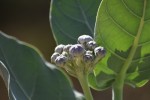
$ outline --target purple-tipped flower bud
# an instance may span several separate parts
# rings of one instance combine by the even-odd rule
[[[55,53],[52,54],[51,58],[51,62],[54,63],[55,63],[56,58],[59,56],[60,56],[60,54],[55,52]]]
[[[73,56],[78,57],[84,54],[85,53],[85,49],[81,46],[83,45],[77,44],[73,45],[72,45],[69,50],[69,54]]]
[[[73,45],[69,44],[67,45],[65,45],[63,49],[63,51],[67,52],[68,54],[70,47]]]
[[[95,41],[89,41],[86,45],[88,49],[93,50],[97,47],[97,45]]]
[[[98,48],[97,46],[94,50],[95,56],[99,58],[103,58],[104,57],[106,52],[104,48],[100,46]]]
[[[92,54],[90,54],[86,53],[83,57],[83,61],[88,64],[93,62],[94,60],[94,58]]]
[[[87,35],[82,35],[78,37],[78,41],[80,44],[84,44],[88,42],[93,40],[93,38],[91,36]]]
[[[63,49],[65,45],[61,44],[59,45],[55,48],[55,52],[60,53],[60,55],[63,51]]]
[[[57,57],[55,61],[56,65],[62,67],[64,66],[67,60],[67,57],[66,57],[62,55],[61,55]]]

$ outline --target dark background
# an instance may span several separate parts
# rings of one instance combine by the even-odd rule
[[[50,57],[53,52],[54,48],[56,45],[50,27],[49,20],[49,16],[50,0],[0,0],[0,30],[10,35],[14,36],[23,41],[25,41],[37,47],[43,54],[48,61],[50,61]],[[150,100],[150,82],[148,85],[147,83],[144,87],[140,88],[133,89],[133,88],[126,86],[124,90],[125,91],[124,96],[124,100]],[[99,92],[92,90],[93,96],[94,96],[94,100],[111,100],[111,90],[109,89],[105,91]],[[1,77],[0,78],[0,100],[8,100],[7,91],[3,81]],[[74,85],[77,90],[82,92],[81,88],[77,80],[73,78],[72,78]]]

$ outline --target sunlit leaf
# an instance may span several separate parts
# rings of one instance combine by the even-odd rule
[[[150,51],[150,33],[149,35],[150,27],[150,1],[148,0],[103,0],[100,7],[97,15],[95,31],[95,39],[98,43],[106,48],[107,52],[106,56],[96,67],[95,71],[95,75],[101,77],[99,74],[103,71],[99,69],[107,68],[113,71],[115,73],[110,75],[108,76],[111,77],[118,74],[122,68],[122,66],[127,66],[125,65],[129,64],[129,67],[126,73],[127,74],[126,81],[129,84],[140,87],[144,85],[150,78],[150,55],[149,57]],[[104,73],[109,74],[109,71]],[[114,81],[109,85],[111,86],[113,82]],[[105,85],[107,83],[104,83],[104,87]]]

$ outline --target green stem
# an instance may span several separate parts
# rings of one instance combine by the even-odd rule
[[[84,93],[86,100],[93,100],[93,99],[90,89],[88,85],[88,74],[82,73],[78,73],[77,77],[78,75],[78,79],[80,83]]]
[[[117,77],[115,82],[114,83],[112,87],[112,100],[123,100],[123,91],[125,76],[127,74],[124,73],[123,68],[122,69],[118,76]],[[123,71],[123,72],[122,73],[122,71]]]
[[[123,100],[123,87],[117,87],[119,86],[115,87],[117,86],[113,86],[112,92],[113,96],[112,95],[113,99],[114,100]]]
[[[129,67],[132,62],[132,58],[133,59],[136,52],[136,50],[138,46],[139,41],[142,31],[144,25],[144,21],[146,6],[147,0],[144,0],[143,13],[143,14],[140,21],[139,27],[137,33],[137,34],[134,40],[133,45],[129,54],[129,55],[126,60],[122,68],[121,69],[121,70],[117,76],[115,81],[113,85],[113,100],[123,100],[123,90],[124,82],[126,75],[126,73]]]

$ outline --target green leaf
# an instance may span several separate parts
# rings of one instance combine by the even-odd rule
[[[79,36],[83,34],[87,34],[93,36],[94,30],[95,21],[96,17],[97,10],[99,5],[101,1],[102,0],[52,0],[51,5],[50,13],[50,17],[51,25],[54,36],[57,43],[57,44],[61,44],[76,43]]]
[[[110,73],[106,71],[105,73],[111,78],[115,75],[117,77],[118,73],[120,73],[120,71],[124,72],[126,75],[126,83],[135,86],[139,87],[144,85],[150,78],[150,47],[150,33],[149,35],[150,27],[150,1],[148,0],[103,0],[99,8],[96,21],[95,32],[95,39],[98,43],[106,48],[107,52],[106,56],[96,67],[95,72],[95,76],[97,77],[101,77],[100,73],[103,71],[101,69],[107,68],[114,72],[114,74],[109,75]],[[108,87],[112,85],[113,81],[112,82]],[[102,84],[105,86],[106,83]]]
[[[70,82],[64,73],[56,68],[55,66],[45,61],[41,55],[40,56],[36,49],[28,44],[22,42],[1,32],[0,33],[0,74],[3,78],[7,86],[9,93],[10,100],[76,100],[74,95],[73,90],[70,84]],[[82,100],[79,97],[78,100]],[[78,96],[81,97],[81,95]]]
[[[102,71],[101,70],[101,74],[100,72],[95,78],[95,75],[92,73],[89,74],[89,79],[88,77],[90,86],[91,87],[96,90],[99,91],[105,90],[105,89],[109,88],[114,80],[114,77],[113,76],[111,77],[110,78],[111,74],[107,74]]]

